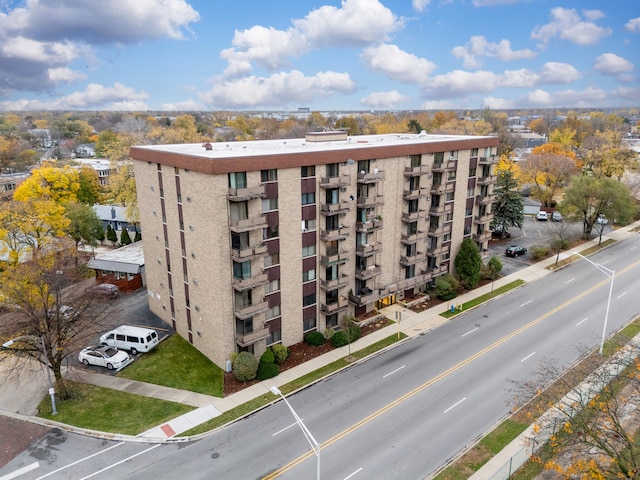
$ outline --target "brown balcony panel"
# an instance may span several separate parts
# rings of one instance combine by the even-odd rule
[[[436,248],[432,249],[428,249],[426,253],[427,256],[432,257],[441,255],[449,251],[449,246],[447,245],[445,246],[440,246]]]
[[[234,313],[236,317],[242,319],[246,319],[264,311],[268,310],[268,301],[263,301],[252,305],[241,307],[236,306]]]
[[[366,184],[371,183],[375,183],[379,181],[384,179],[384,171],[379,171],[375,172],[366,173],[358,172],[357,179],[358,183]]]
[[[419,166],[405,166],[404,173],[405,176],[410,177],[424,175],[430,173],[430,167],[427,165],[421,165]]]
[[[348,175],[341,175],[337,177],[322,177],[320,181],[320,187],[323,188],[329,189],[349,186],[351,183],[351,176],[347,174]]]
[[[334,254],[336,255],[325,256],[321,256],[320,263],[325,266],[329,265],[338,264],[343,264],[347,262],[348,261],[348,257],[344,254]]]
[[[260,274],[251,276],[251,277],[240,279],[233,276],[233,285],[234,289],[240,291],[245,290],[259,286],[268,283],[268,277],[266,273],[262,273]]]
[[[269,328],[270,327],[266,326],[260,329],[252,331],[254,332],[244,334],[236,333],[236,342],[243,347],[245,347],[255,343],[261,340],[268,338],[270,334],[269,332]]]
[[[379,299],[380,295],[370,290],[367,291],[370,293],[360,295],[356,295],[350,294],[349,297],[349,301],[359,306],[362,306],[373,302]]]
[[[420,231],[416,232],[418,233],[410,234],[405,234],[401,236],[401,242],[404,244],[414,243],[419,240],[426,238],[426,232]]]
[[[373,266],[365,268],[367,269],[359,270],[357,269],[355,273],[356,278],[363,280],[367,280],[381,274],[381,267],[377,265]]]
[[[424,260],[425,258],[425,254],[419,251],[416,255],[412,256],[401,256],[400,260],[400,264],[404,266],[407,266],[412,265]]]
[[[367,257],[382,252],[382,243],[378,242],[368,244],[357,247],[356,252],[357,255]]]
[[[258,185],[260,186],[241,188],[229,188],[228,195],[228,199],[234,201],[243,201],[253,199],[262,198],[265,194],[265,189],[264,185]]]
[[[348,283],[348,277],[345,275],[341,275],[337,278],[332,280],[320,279],[320,287],[326,290],[334,290],[334,289],[346,286]]]
[[[476,204],[485,205],[491,203],[492,199],[492,196],[488,195],[480,195],[476,196]]]
[[[422,218],[425,218],[427,214],[427,211],[421,209],[416,212],[403,212],[402,217],[401,216],[402,221],[409,222],[416,221]]]
[[[229,227],[231,231],[238,233],[257,229],[266,227],[267,225],[266,217],[262,215],[257,216],[244,219],[229,219]]]
[[[232,249],[231,254],[233,260],[240,261],[244,261],[263,256],[267,254],[267,246],[263,244],[254,247],[250,247],[250,246],[238,249]]]
[[[344,240],[349,234],[348,228],[340,228],[338,229],[329,231],[323,230],[320,231],[320,239],[323,241]]]
[[[331,304],[325,305],[327,304],[321,304],[321,312],[328,314],[332,314],[345,309],[348,308],[348,300],[345,298],[341,298],[336,302]]]
[[[416,190],[404,190],[403,193],[403,199],[407,200],[418,199],[423,197],[427,194],[425,189],[418,189]]]
[[[490,165],[496,163],[496,157],[494,156],[490,156],[492,157],[479,157],[478,160],[478,164],[481,165]]]
[[[481,177],[476,178],[476,184],[479,185],[489,185],[496,184],[497,182],[497,177],[495,176],[485,176]]]
[[[490,222],[493,218],[493,215],[494,214],[490,213],[488,214],[475,216],[474,219],[474,223],[479,224]]]
[[[438,163],[434,163],[431,168],[432,171],[435,172],[441,172],[446,170],[446,168],[444,162],[440,162]]]
[[[433,184],[430,190],[431,194],[437,195],[441,195],[445,193],[446,189],[446,184],[437,184],[439,185]]]
[[[479,242],[483,242],[490,239],[491,237],[491,231],[488,230],[484,232],[479,234],[476,234],[478,233],[472,235],[472,239],[475,241]]]
[[[358,197],[356,201],[358,207],[371,207],[379,205],[384,205],[384,195],[371,195],[367,197]]]

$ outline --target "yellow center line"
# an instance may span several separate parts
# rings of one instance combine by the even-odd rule
[[[397,406],[463,367],[474,361],[518,335],[539,323],[578,300],[591,293],[595,290],[608,283],[611,279],[605,279],[592,287],[556,307],[527,324],[517,329],[488,346],[436,376],[362,419],[319,445],[320,449],[326,448],[341,439]],[[277,470],[264,477],[263,480],[275,479],[301,463],[315,454],[313,450],[310,450]],[[640,264],[639,260],[615,274],[621,275]]]

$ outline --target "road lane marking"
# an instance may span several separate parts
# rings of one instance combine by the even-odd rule
[[[148,448],[147,449],[135,454],[121,460],[113,464],[80,479],[81,480],[85,480],[100,474],[108,470],[128,461],[129,460],[146,453],[157,448],[163,444],[157,444],[153,446]]]
[[[532,357],[532,356],[536,354],[535,350],[534,352],[533,352],[527,356],[522,359],[521,358],[521,363],[527,360]]]
[[[575,279],[575,277],[574,277],[570,279],[565,282],[565,284],[568,284],[574,281]]]
[[[42,476],[41,476],[36,480],[40,480],[57,473],[65,469],[76,465],[82,462],[90,459],[96,456],[107,452],[112,449],[127,443],[123,441],[115,444],[105,449],[88,456],[80,459],[65,466],[57,469]]]
[[[585,317],[584,319],[579,322],[575,325],[576,327],[582,324],[583,323],[587,320],[588,320],[588,317]]]
[[[292,427],[297,425],[297,423],[294,423],[272,434],[272,437],[274,437],[279,434],[283,432]],[[303,421],[303,419],[300,420]]]
[[[353,477],[357,474],[363,470],[363,469],[361,466],[360,468],[345,478],[344,480],[348,480]]]
[[[447,413],[462,403],[468,398],[466,397],[463,398],[450,407],[443,411],[445,412],[442,413],[446,414]]]
[[[399,371],[406,367],[406,365],[404,365],[400,367],[382,376],[384,377],[381,378],[386,378],[386,377],[398,372]]]
[[[605,285],[609,285],[610,279],[603,279],[597,284],[550,310],[537,318],[499,339],[492,344],[479,351],[439,374],[365,417],[327,440],[319,444],[320,450],[337,442],[406,401],[467,365],[476,360],[534,326]],[[263,477],[263,480],[275,479],[311,457],[315,457],[315,452],[311,449],[280,468]],[[640,260],[615,273],[619,276],[640,265]]]
[[[623,297],[627,294],[627,291],[624,292],[617,297],[615,298],[619,299]]]
[[[33,463],[25,466],[13,472],[8,474],[1,477],[0,476],[0,480],[11,480],[20,476],[32,470],[39,468],[39,462],[35,462]]]
[[[526,306],[528,304],[532,302],[532,300],[530,300],[520,305],[520,307]]]
[[[631,251],[635,249],[637,247],[635,246],[634,246],[630,248]]]
[[[466,336],[474,332],[480,328],[478,327],[475,328],[461,335],[461,338]]]

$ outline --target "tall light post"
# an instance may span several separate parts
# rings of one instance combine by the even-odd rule
[[[320,480],[320,454],[321,450],[320,446],[306,426],[304,424],[292,407],[286,398],[282,393],[276,386],[272,386],[270,390],[274,395],[279,396],[283,399],[294,417],[297,423],[300,427],[304,435],[311,447],[315,454],[317,458],[317,480]]]
[[[573,254],[577,255],[587,261],[594,266],[609,278],[610,278],[610,285],[606,309],[603,329],[601,341],[599,351],[600,356],[604,355],[603,354],[603,350],[606,334],[608,318],[609,310],[610,306],[615,275],[615,270],[609,269],[603,265],[597,263],[584,256],[577,252],[573,252]]]
[[[2,344],[2,348],[8,348],[17,341],[26,338],[31,338],[38,339],[41,345],[45,361],[45,366],[47,373],[47,377],[49,390],[49,394],[51,399],[52,411],[52,415],[56,415],[57,413],[55,397],[55,390],[52,383],[50,368],[50,364],[46,349],[44,340],[44,336],[38,337],[34,335],[24,335],[8,341]]]

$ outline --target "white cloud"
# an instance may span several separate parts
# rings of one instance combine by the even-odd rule
[[[72,83],[77,81],[84,80],[88,77],[86,74],[63,67],[64,68],[52,68],[48,71],[50,79],[55,83]]]
[[[472,4],[476,7],[483,7],[487,6],[488,7],[499,5],[503,5],[514,4],[520,2],[525,2],[530,0],[472,0]]]
[[[598,26],[591,20],[597,20],[603,16],[600,11],[594,10],[582,13],[587,21],[583,21],[579,13],[574,9],[565,9],[561,7],[557,7],[551,10],[551,20],[548,24],[534,28],[531,34],[531,38],[539,41],[540,48],[545,48],[551,39],[555,37],[572,42],[578,45],[584,46],[597,44],[599,40],[612,34],[612,29]]]
[[[422,104],[421,108],[425,110],[447,110],[460,108],[460,106],[450,101],[446,100],[436,100],[432,101],[426,101]]]
[[[451,51],[455,57],[463,59],[463,64],[465,68],[479,68],[482,63],[477,57],[492,57],[504,61],[509,61],[521,59],[533,58],[537,56],[537,53],[529,49],[516,50],[512,50],[510,40],[502,39],[499,43],[488,42],[484,36],[472,36],[470,40],[466,45],[456,47]]]
[[[161,110],[170,111],[197,111],[204,110],[204,106],[192,99],[190,99],[183,101],[179,102],[169,103],[161,105]]]
[[[601,73],[605,75],[616,75],[630,72],[634,70],[634,65],[629,61],[613,53],[604,53],[596,58],[594,64],[594,68]]]
[[[625,28],[629,31],[633,32],[634,33],[640,33],[640,17],[636,17],[636,18],[631,19],[625,24]]]
[[[214,107],[221,108],[278,107],[288,106],[292,103],[308,102],[319,97],[326,97],[338,93],[352,93],[356,88],[348,73],[322,72],[310,77],[299,71],[294,70],[290,72],[280,72],[267,77],[252,76],[231,80],[222,80],[209,91],[201,94],[202,101]]]
[[[493,72],[483,71],[470,72],[459,70],[455,70],[446,74],[440,75],[429,79],[422,85],[427,97],[435,97],[438,99],[450,97],[462,97],[470,93],[483,93],[491,91],[496,87],[497,77]]]
[[[385,92],[374,92],[360,100],[361,104],[371,108],[388,109],[396,108],[400,105],[408,102],[410,98],[401,94],[395,90]]]
[[[419,12],[422,12],[431,2],[431,0],[412,0],[412,5],[415,10]]]
[[[497,77],[497,85],[502,87],[517,88],[531,88],[547,84],[563,84],[570,83],[581,78],[582,76],[579,71],[569,64],[554,62],[549,62],[544,64],[539,72],[535,72],[528,69],[510,70],[505,70],[504,73]]]
[[[49,102],[38,100],[24,100],[0,102],[0,110],[91,110],[95,109],[115,111],[120,110],[148,110],[148,106],[144,102],[149,95],[144,92],[137,92],[132,88],[117,82],[110,87],[96,84],[89,84],[85,91],[76,91],[67,96]]]
[[[497,86],[512,88],[531,88],[537,85],[540,81],[540,76],[536,73],[527,69],[520,69],[518,70],[505,70],[503,74],[499,75],[497,82]]]
[[[557,62],[546,62],[543,66],[540,72],[540,77],[541,83],[550,84],[557,84],[570,83],[583,77],[582,74],[574,67],[570,64]]]
[[[395,45],[387,44],[382,44],[366,48],[361,55],[362,60],[370,70],[380,73],[391,79],[405,83],[418,84],[423,83],[428,77],[431,72],[437,68],[435,64],[425,59],[406,52]]]
[[[515,104],[513,100],[494,97],[485,97],[482,102],[483,108],[489,108],[498,110],[501,109],[510,109],[515,107]]]

